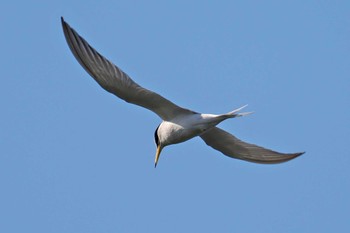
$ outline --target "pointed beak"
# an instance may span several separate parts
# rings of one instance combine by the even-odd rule
[[[156,168],[159,158],[160,154],[162,150],[162,148],[159,144],[157,147],[155,159],[155,168]]]

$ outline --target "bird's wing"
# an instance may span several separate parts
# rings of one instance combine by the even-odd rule
[[[244,142],[238,139],[229,133],[216,127],[215,127],[205,132],[205,133],[200,136],[205,142],[206,144],[228,156],[234,158],[256,163],[269,164],[282,163],[297,157],[303,154],[305,152],[299,153],[289,153],[291,154],[277,152],[257,146],[256,145]]]
[[[64,33],[67,42],[74,56],[83,67],[100,85],[103,88],[109,92],[114,94],[127,102],[135,104],[146,108],[154,112],[164,120],[170,120],[179,115],[186,114],[190,114],[195,112],[180,107],[156,93],[146,89],[140,86],[136,83],[125,73],[111,62],[105,58],[93,48],[73,29],[66,23],[62,16],[61,20]]]

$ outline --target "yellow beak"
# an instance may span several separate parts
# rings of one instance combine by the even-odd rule
[[[155,159],[155,168],[156,168],[159,158],[160,154],[162,150],[162,146],[161,148],[159,144],[157,147]]]

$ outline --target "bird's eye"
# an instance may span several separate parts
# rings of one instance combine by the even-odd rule
[[[154,137],[156,145],[158,146],[159,144],[159,140],[158,133],[157,132],[160,125],[156,128],[156,129],[154,133]]]

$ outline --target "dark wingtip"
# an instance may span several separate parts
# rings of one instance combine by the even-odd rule
[[[305,151],[303,152],[296,153],[296,157],[300,156],[306,153]]]
[[[64,19],[62,15],[61,18],[61,24],[63,28],[64,28],[68,27],[66,26],[67,24]]]
[[[290,160],[294,159],[304,154],[306,152],[304,151],[305,152],[300,152],[293,154],[294,155],[287,160],[283,162],[286,162]]]

